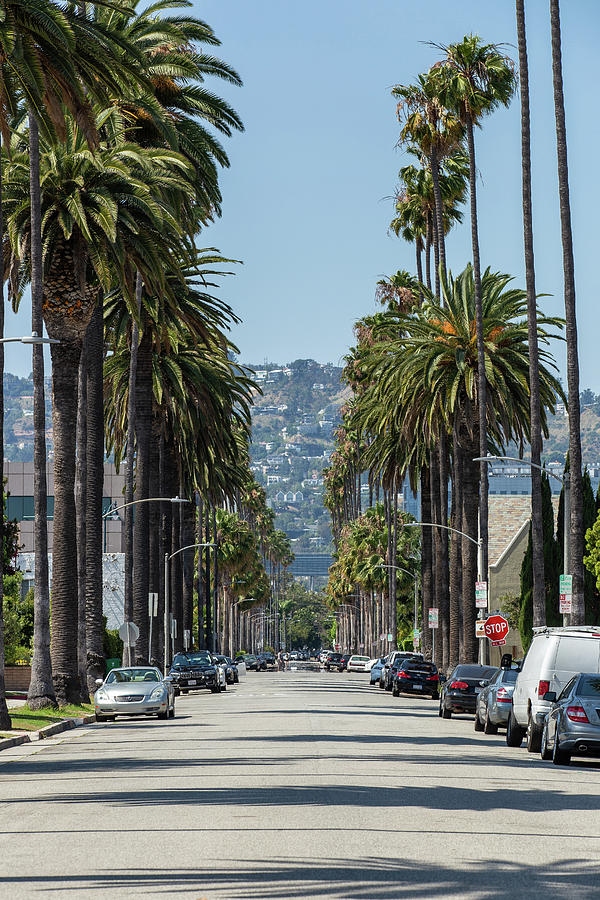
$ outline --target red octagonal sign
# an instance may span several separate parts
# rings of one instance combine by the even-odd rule
[[[487,619],[484,628],[486,636],[489,638],[493,646],[505,645],[506,639],[509,629],[509,625],[506,619],[500,615],[493,615]]]

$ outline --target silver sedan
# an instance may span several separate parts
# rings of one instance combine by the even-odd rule
[[[175,693],[171,678],[163,677],[159,669],[152,667],[135,666],[110,670],[104,681],[97,679],[98,688],[94,695],[96,721],[112,721],[118,715],[137,716],[144,715],[148,716],[155,715],[160,719],[174,718],[175,712]]]
[[[545,760],[551,759],[557,765],[569,765],[572,756],[600,758],[600,673],[582,673],[574,676],[565,686],[557,698],[555,691],[547,691],[542,699],[552,702],[552,706],[545,718],[541,743],[541,757]]]
[[[482,689],[477,695],[474,725],[476,731],[483,731],[487,734],[496,734],[499,727],[506,727],[512,705],[512,698],[518,674],[517,669],[509,669],[501,668],[492,676],[491,680],[480,683]]]

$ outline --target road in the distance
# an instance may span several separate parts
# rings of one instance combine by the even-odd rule
[[[470,717],[440,720],[436,703],[424,699],[396,698],[367,684],[365,676],[343,673],[252,673],[223,695],[199,694],[180,699],[174,722],[123,721],[89,727],[56,740],[3,752],[0,757],[0,895],[7,898],[183,898],[195,900],[320,900],[394,900],[398,898],[599,898],[600,889],[600,767],[587,763],[562,770],[506,746],[503,739],[475,734]]]

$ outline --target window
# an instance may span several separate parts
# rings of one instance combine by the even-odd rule
[[[577,695],[583,697],[590,697],[596,700],[600,697],[600,675],[594,677],[594,676],[587,675],[581,677],[576,692]]]
[[[557,700],[562,700],[568,697],[578,676],[576,676],[571,679],[563,689],[559,695]]]

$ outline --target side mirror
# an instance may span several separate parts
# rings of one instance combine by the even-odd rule
[[[170,675],[166,675],[168,676],[163,677],[163,682],[166,683],[172,683],[173,680],[171,676]]]
[[[99,678],[95,679],[95,684],[98,685],[102,685],[103,683],[103,679]]]
[[[554,691],[546,691],[542,699],[547,702],[555,703],[557,698],[556,692]]]

